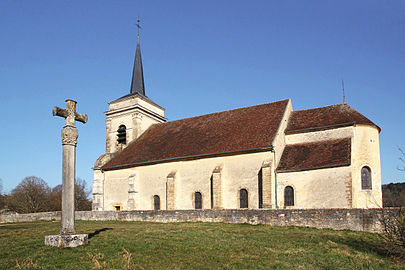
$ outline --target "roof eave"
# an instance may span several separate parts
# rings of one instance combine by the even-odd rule
[[[341,167],[351,166],[351,162],[347,162],[349,163],[336,164],[332,165],[318,166],[311,168],[303,168],[297,169],[285,170],[281,170],[277,169],[276,172],[279,173],[289,173],[294,172],[309,171],[314,170],[325,169]]]
[[[274,148],[272,144],[271,146],[261,147],[257,148],[245,149],[234,151],[221,152],[206,154],[177,157],[164,159],[148,161],[143,162],[131,163],[113,166],[107,166],[100,168],[104,171],[123,169],[128,168],[154,164],[170,162],[178,161],[182,161],[189,160],[205,158],[221,156],[226,156],[238,154],[242,154],[253,153],[258,152],[273,151]]]

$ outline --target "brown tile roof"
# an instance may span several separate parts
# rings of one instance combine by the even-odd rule
[[[309,170],[343,166],[349,166],[351,163],[351,138],[345,138],[336,140],[324,141],[310,143],[287,145],[284,150],[276,172],[285,172]]]
[[[363,124],[375,126],[380,132],[380,128],[367,118],[363,115],[355,110],[350,106],[346,104],[339,104],[330,106],[312,109],[298,111],[294,111],[290,116],[289,123],[286,129],[286,134],[296,133],[320,130],[324,129],[333,128],[341,126],[348,126],[356,124]]]
[[[272,144],[287,106],[288,100],[259,105],[210,114],[153,125],[148,129],[137,139],[133,141],[120,153],[101,168],[105,170],[121,168],[187,158],[214,155],[219,153],[253,151],[262,148],[269,150]]]

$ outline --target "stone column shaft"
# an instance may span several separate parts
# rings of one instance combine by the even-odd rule
[[[61,230],[61,234],[75,234],[75,202],[74,198],[75,180],[75,168],[76,146],[78,135],[77,129],[73,126],[66,125],[62,131],[63,158],[62,171],[62,211]]]

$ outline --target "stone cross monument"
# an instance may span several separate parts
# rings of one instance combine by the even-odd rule
[[[74,195],[75,181],[76,147],[78,135],[78,132],[75,126],[75,120],[86,124],[87,120],[87,115],[80,114],[76,112],[76,101],[67,99],[66,102],[66,110],[55,106],[53,109],[53,115],[63,117],[65,118],[65,125],[61,132],[62,138],[63,155],[62,170],[62,207],[61,230],[60,235],[51,235],[45,237],[45,244],[48,245],[53,246],[74,247],[88,243],[88,236],[85,234],[76,234],[75,229],[75,204]]]

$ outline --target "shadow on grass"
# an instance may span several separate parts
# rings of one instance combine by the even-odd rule
[[[89,240],[100,233],[108,230],[114,230],[111,228],[104,228],[97,230],[92,233],[88,234],[88,238]]]
[[[373,240],[367,239],[368,240],[362,239],[351,239],[345,238],[347,239],[334,239],[335,242],[343,244],[348,246],[360,252],[367,253],[373,253],[379,256],[384,258],[391,259],[398,262],[404,263],[405,259],[403,255],[403,251],[399,250],[391,250],[387,244],[382,238],[378,238]]]

